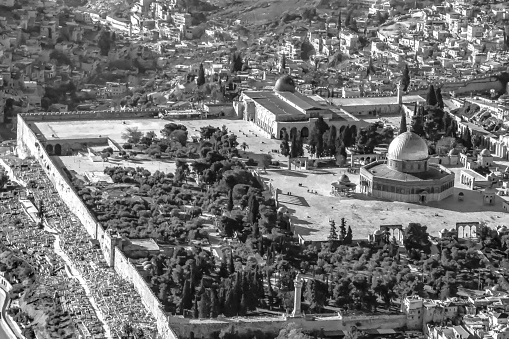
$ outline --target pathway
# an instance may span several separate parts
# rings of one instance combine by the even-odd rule
[[[74,266],[67,254],[62,251],[60,244],[60,235],[55,235],[54,249],[55,253],[61,257],[65,262],[72,276],[78,280],[83,288],[96,314],[99,321],[101,322],[105,332],[105,336],[108,338],[112,338],[109,326],[107,325],[106,321],[102,312],[99,308],[93,296],[87,283],[76,268]],[[46,228],[51,229],[48,225]],[[52,229],[52,233],[54,232]]]

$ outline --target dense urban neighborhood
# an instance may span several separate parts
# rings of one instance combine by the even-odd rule
[[[127,339],[338,339],[509,339],[509,2],[490,0],[144,0],[136,1],[59,0],[0,0],[0,306],[0,339],[62,338]]]

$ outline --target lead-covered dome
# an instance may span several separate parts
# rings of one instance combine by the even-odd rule
[[[429,158],[428,147],[424,139],[412,132],[407,131],[401,134],[393,140],[389,146],[388,150],[387,157],[392,160],[407,161],[420,161],[425,160]]]
[[[293,79],[293,78],[288,75],[284,75],[277,80],[274,87],[274,90],[280,92],[290,92],[294,93],[295,91],[295,83]]]

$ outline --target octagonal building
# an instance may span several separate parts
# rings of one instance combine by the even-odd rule
[[[388,147],[387,160],[375,161],[360,168],[360,186],[361,192],[373,197],[396,201],[425,203],[431,201],[440,201],[453,194],[454,186],[454,173],[441,165],[429,163],[428,147],[424,139],[412,132],[404,132],[394,139]]]

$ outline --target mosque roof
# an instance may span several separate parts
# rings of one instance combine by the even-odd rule
[[[409,131],[401,134],[393,140],[389,146],[388,151],[387,157],[393,160],[412,161],[416,161],[425,160],[429,158],[428,147],[425,141],[421,137],[414,133]]]

